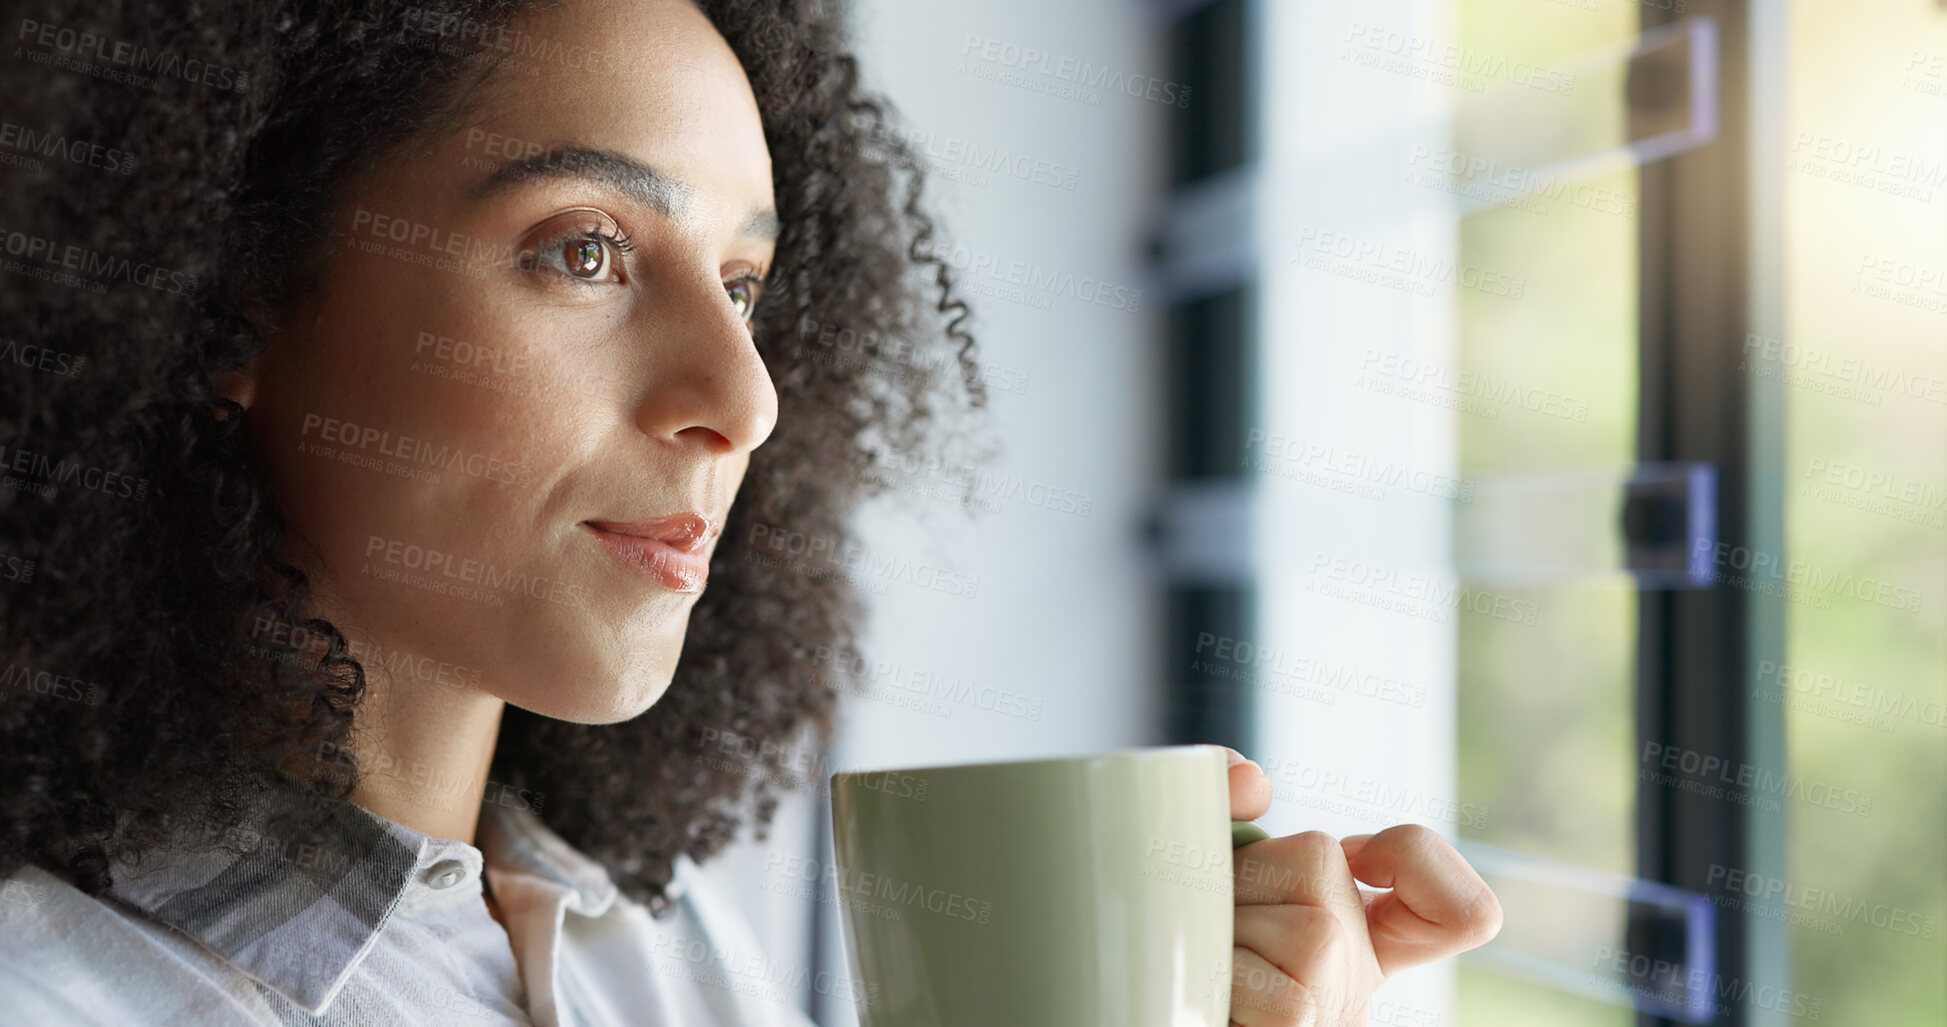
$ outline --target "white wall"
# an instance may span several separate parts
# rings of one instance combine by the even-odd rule
[[[1265,63],[1265,133],[1260,173],[1262,408],[1264,434],[1326,456],[1304,461],[1264,448],[1255,454],[1287,474],[1265,473],[1259,639],[1286,674],[1262,690],[1258,753],[1277,790],[1264,824],[1277,835],[1316,828],[1343,837],[1415,820],[1453,837],[1457,824],[1436,814],[1455,800],[1456,610],[1434,599],[1454,584],[1449,558],[1451,502],[1437,493],[1393,486],[1350,491],[1317,483],[1371,483],[1335,468],[1404,467],[1408,474],[1458,479],[1456,393],[1426,387],[1413,399],[1380,390],[1399,381],[1368,353],[1447,369],[1433,380],[1458,375],[1456,284],[1413,269],[1440,266],[1458,254],[1458,221],[1446,194],[1407,181],[1413,145],[1443,148],[1456,91],[1428,78],[1439,67],[1390,55],[1356,27],[1373,26],[1441,43],[1459,40],[1442,0],[1267,0],[1260,41],[1278,55]],[[1410,970],[1384,987],[1370,1009],[1373,1024],[1453,1023],[1453,963]],[[1394,682],[1390,699],[1324,683],[1349,678]]]
[[[866,520],[874,554],[926,562],[979,579],[972,599],[886,580],[867,655],[903,681],[917,674],[972,688],[1004,688],[1041,705],[1038,718],[1007,716],[963,702],[915,710],[909,689],[849,703],[844,741],[830,770],[1071,754],[1156,742],[1158,583],[1146,573],[1136,529],[1161,475],[1157,295],[1133,313],[977,278],[992,295],[974,295],[986,361],[1025,392],[993,391],[995,422],[1006,446],[999,473],[1090,497],[1086,517],[1004,501],[998,513],[967,517],[943,502],[918,497],[884,507]],[[1450,38],[1434,0],[1290,5],[1264,0],[1263,155],[1259,174],[1263,431],[1457,478],[1453,411],[1351,386],[1365,349],[1452,363],[1455,349],[1453,296],[1426,296],[1292,263],[1306,232],[1333,231],[1440,259],[1455,254],[1456,221],[1443,193],[1401,184],[1401,146],[1442,132],[1453,98],[1419,78],[1370,69],[1344,57],[1347,26],[1364,21]],[[935,159],[935,184],[950,237],[970,259],[1141,288],[1140,243],[1164,193],[1163,106],[1111,93],[1091,103],[1048,93],[1070,83],[1023,68],[1013,48],[982,61],[986,41],[1130,72],[1168,76],[1147,6],[1120,0],[1050,5],[1011,0],[978,7],[867,0],[858,26],[868,77],[896,100],[927,149],[996,148],[1076,172],[1073,191]],[[1256,643],[1323,664],[1373,672],[1426,690],[1422,707],[1346,694],[1330,705],[1264,686],[1257,756],[1271,770],[1330,767],[1350,779],[1430,798],[1453,797],[1453,624],[1307,591],[1334,574],[1316,569],[1319,555],[1437,579],[1447,574],[1448,503],[1395,489],[1379,501],[1271,475],[1263,478],[1261,553],[1269,566]],[[747,903],[778,961],[803,960],[809,904],[766,892],[766,860],[812,851],[808,833],[825,808],[807,800],[785,813],[787,829],[766,846],[747,846],[717,871]],[[1278,834],[1318,827],[1342,836],[1416,818],[1452,833],[1440,819],[1349,807],[1328,787],[1286,781],[1265,823]],[[1374,1023],[1452,1019],[1452,967],[1413,970],[1381,992]],[[836,907],[824,907],[827,967],[845,974]],[[851,1003],[823,998],[816,1009],[822,1027],[854,1025]]]
[[[847,702],[842,745],[828,770],[1067,755],[1154,743],[1158,721],[1157,582],[1147,577],[1137,526],[1161,471],[1157,298],[1141,281],[1141,243],[1163,188],[1163,106],[1112,92],[1089,103],[994,79],[1001,74],[1044,87],[1073,85],[1020,67],[1030,47],[1057,71],[1065,57],[1134,74],[1166,76],[1165,60],[1144,7],[1127,0],[1082,0],[1061,4],[1011,0],[971,5],[864,0],[856,28],[868,82],[892,98],[933,158],[929,191],[963,262],[982,264],[964,274],[984,360],[1003,389],[990,384],[991,417],[1004,451],[991,467],[1009,490],[993,513],[964,514],[958,506],[923,496],[901,496],[861,521],[871,554],[965,575],[948,588],[973,583],[972,597],[923,587],[910,576],[865,580],[883,583],[865,655],[906,684],[917,674],[947,689],[968,688],[962,701],[917,698],[911,688],[885,688]],[[807,966],[809,902],[777,895],[773,854],[807,855],[822,806],[805,800],[783,810],[771,841],[743,845],[709,869],[755,921],[775,965]],[[1028,159],[1027,174],[1058,179],[1056,184],[1025,180],[971,164],[995,149]],[[825,905],[827,957],[844,973],[836,907]],[[823,1027],[856,1023],[848,1003],[825,1000],[815,1014]],[[1005,278],[1016,261],[1024,273],[1069,284],[1046,288],[1009,286]],[[1098,283],[1108,283],[1107,305],[1093,302]],[[982,60],[986,40],[1009,47]],[[1057,489],[1056,509],[1033,504]]]

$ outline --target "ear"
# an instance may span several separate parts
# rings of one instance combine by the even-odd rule
[[[253,304],[248,309],[248,318],[260,337],[255,354],[247,364],[214,373],[212,384],[216,395],[233,401],[247,411],[252,408],[267,357],[289,320],[272,316],[267,308]],[[320,316],[315,310],[309,315],[314,327]]]
[[[254,401],[261,358],[261,354],[246,366],[219,373],[214,378],[215,393],[219,396],[231,400],[247,410],[251,407]]]

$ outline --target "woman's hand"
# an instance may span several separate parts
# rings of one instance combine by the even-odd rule
[[[1234,852],[1235,923],[1230,1023],[1244,1027],[1364,1027],[1370,995],[1397,971],[1450,956],[1485,943],[1498,933],[1503,915],[1494,893],[1451,845],[1429,828],[1411,823],[1339,840],[1317,831],[1257,841]],[[1229,781],[1232,819],[1252,820],[1268,811],[1273,788],[1263,770],[1233,752]],[[1361,891],[1358,882],[1389,891]]]

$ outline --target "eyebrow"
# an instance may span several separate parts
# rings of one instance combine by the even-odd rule
[[[476,203],[524,182],[564,178],[578,179],[604,185],[638,201],[666,217],[677,218],[687,210],[696,193],[694,187],[673,176],[627,156],[615,152],[576,146],[552,148],[524,159],[502,164],[470,190],[469,199]],[[782,226],[775,210],[767,207],[751,213],[739,228],[739,236],[775,240]]]

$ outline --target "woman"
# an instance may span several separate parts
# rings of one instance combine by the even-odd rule
[[[0,845],[0,1003],[14,1023],[803,1023],[801,1015],[710,973],[671,973],[671,937],[709,936],[715,963],[754,946],[692,875],[746,820],[765,825],[799,752],[829,737],[835,695],[803,662],[818,645],[849,651],[861,607],[842,579],[763,557],[765,541],[787,531],[841,546],[876,452],[926,445],[933,424],[984,399],[947,267],[932,255],[917,166],[843,50],[840,10],[809,0],[366,3],[340,13],[295,3],[206,4],[191,18],[129,7],[114,21],[50,8],[20,18],[5,89],[11,139],[4,331],[15,353],[4,439],[7,692],[0,709],[7,831]],[[1398,828],[1362,842],[1302,834],[1245,850],[1302,876],[1289,895],[1239,895],[1236,1022],[1352,1021],[1386,972],[1479,943],[1499,922],[1491,893],[1431,832]],[[834,329],[868,340],[923,339],[899,376],[820,357]],[[1262,814],[1269,782],[1248,763],[1232,768],[1236,815]],[[1364,907],[1351,874],[1394,891]],[[726,737],[751,759],[717,758]]]

